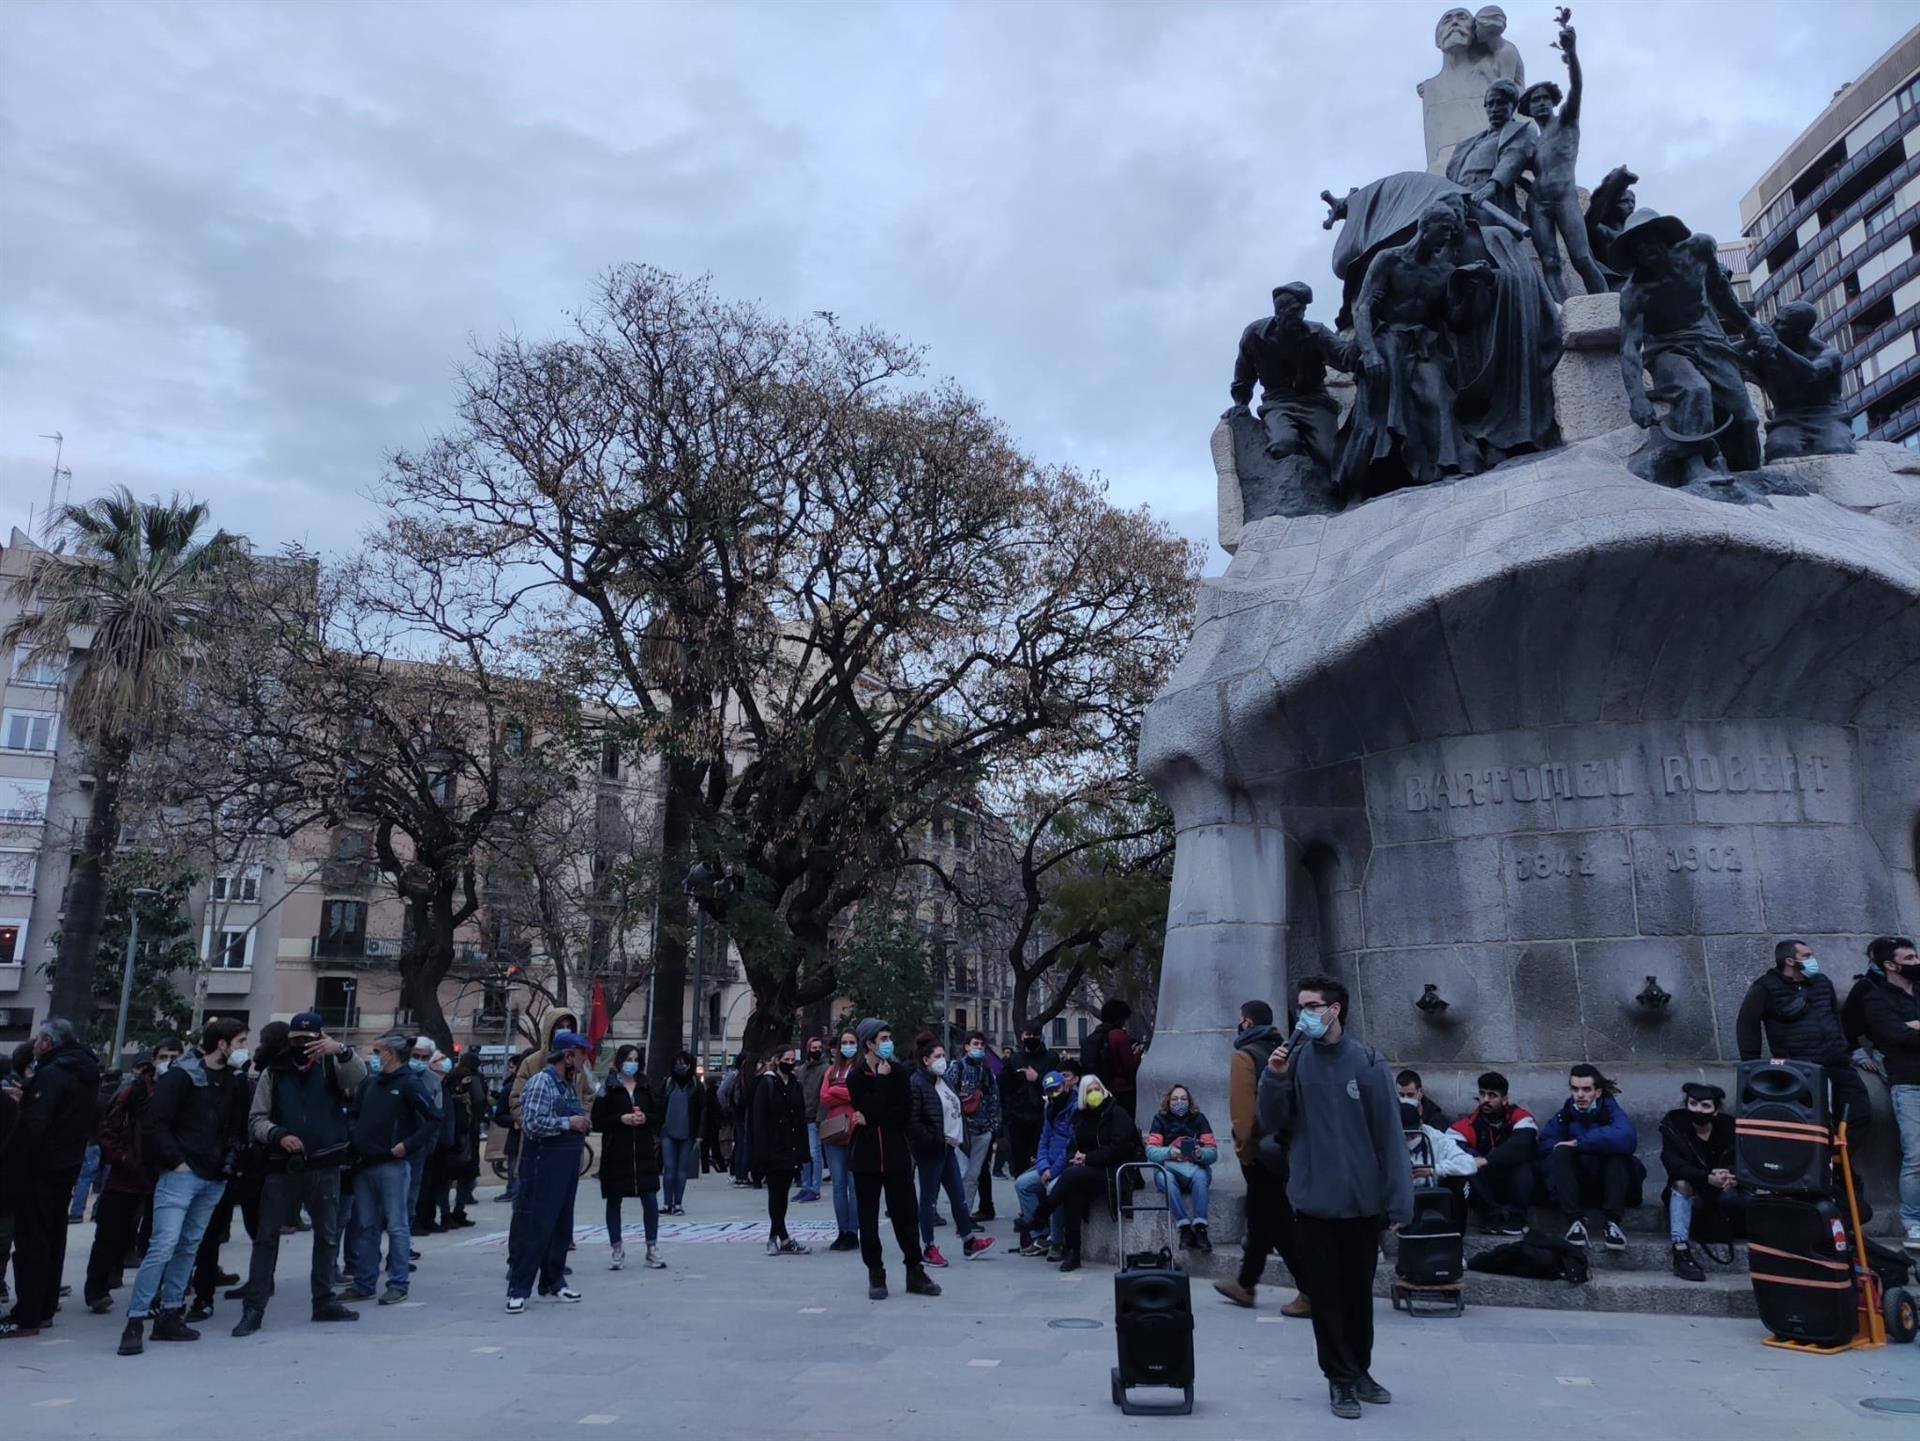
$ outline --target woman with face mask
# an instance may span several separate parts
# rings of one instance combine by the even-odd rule
[[[684,1191],[693,1168],[703,1132],[706,1097],[694,1056],[683,1050],[675,1059],[671,1074],[664,1086],[661,1144],[664,1181],[663,1213],[670,1215],[684,1215]]]
[[[859,1059],[859,1044],[853,1029],[842,1030],[830,1046],[828,1066],[822,1077],[818,1113],[823,1159],[831,1182],[838,1235],[829,1250],[848,1251],[858,1249],[858,1213],[850,1158],[854,1109],[847,1081]]]
[[[1177,1083],[1169,1088],[1145,1138],[1146,1159],[1165,1168],[1154,1178],[1157,1186],[1168,1193],[1181,1248],[1193,1247],[1209,1253],[1212,1249],[1207,1227],[1211,1170],[1218,1157],[1217,1142],[1206,1116],[1194,1105],[1189,1089]]]
[[[860,1060],[847,1079],[855,1123],[850,1154],[856,1189],[861,1254],[869,1275],[869,1299],[885,1299],[889,1293],[878,1227],[882,1195],[906,1267],[908,1293],[937,1297],[941,1290],[925,1270],[918,1235],[912,1161],[907,1134],[912,1101],[909,1067],[896,1059],[892,1031],[884,1020],[868,1017],[855,1028]]]
[[[768,1256],[805,1254],[811,1249],[793,1240],[785,1227],[791,1186],[810,1156],[803,1090],[797,1077],[798,1051],[790,1045],[777,1048],[770,1065],[754,1085],[748,1134],[753,1151],[753,1171],[764,1179],[769,1219]]]
[[[960,1159],[968,1143],[960,1098],[946,1078],[950,1067],[944,1047],[928,1032],[915,1039],[919,1061],[912,1074],[909,1144],[915,1159],[919,1195],[918,1216],[925,1265],[944,1268],[948,1263],[934,1242],[934,1222],[940,1190],[945,1189],[953,1211],[964,1259],[970,1259],[991,1247],[991,1239],[975,1234],[977,1229],[967,1210]]]
[[[1040,1205],[1033,1223],[1036,1229],[1057,1209],[1062,1213],[1064,1250],[1060,1268],[1064,1273],[1080,1269],[1081,1234],[1087,1210],[1095,1199],[1105,1198],[1111,1205],[1114,1168],[1140,1156],[1140,1138],[1123,1109],[1116,1104],[1099,1076],[1086,1075],[1080,1081],[1066,1168]]]
[[[643,1208],[646,1267],[661,1270],[666,1265],[657,1254],[659,1206],[661,1108],[640,1069],[638,1047],[628,1043],[618,1048],[604,1088],[591,1108],[592,1127],[603,1137],[598,1181],[606,1207],[606,1227],[611,1249],[610,1270],[622,1270],[625,1260],[621,1211],[624,1198],[639,1197]]]

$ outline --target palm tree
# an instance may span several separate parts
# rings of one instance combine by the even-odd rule
[[[209,514],[206,506],[181,497],[142,503],[123,487],[112,494],[56,511],[51,530],[63,543],[34,553],[25,572],[11,583],[10,594],[22,612],[0,632],[0,647],[27,646],[31,659],[66,668],[71,649],[79,652],[65,679],[67,724],[86,750],[95,780],[85,840],[70,873],[49,1011],[84,1027],[91,1011],[93,971],[106,896],[103,875],[118,843],[118,800],[129,762],[177,697],[198,638],[207,634],[233,566],[246,555],[242,541],[223,531],[197,540]]]

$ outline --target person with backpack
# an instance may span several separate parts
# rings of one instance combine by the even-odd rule
[[[98,1134],[107,1177],[94,1211],[95,1230],[82,1294],[89,1311],[104,1315],[112,1309],[111,1292],[123,1281],[123,1264],[134,1246],[141,1215],[151,1202],[157,1178],[145,1159],[141,1133],[145,1113],[158,1079],[152,1053],[142,1053],[132,1060],[129,1079],[114,1096]]]
[[[976,1030],[967,1035],[965,1046],[958,1057],[951,1058],[944,1080],[959,1099],[965,1133],[964,1153],[956,1158],[961,1166],[965,1209],[975,1223],[991,1218],[991,1208],[982,1199],[982,1176],[1000,1124],[1000,1096],[998,1083],[987,1057],[987,1041],[983,1032]]]
[[[1257,1113],[1258,1080],[1270,1054],[1286,1037],[1273,1024],[1273,1009],[1265,1000],[1248,1000],[1241,1006],[1230,1059],[1228,1092],[1235,1153],[1246,1187],[1245,1209],[1246,1231],[1238,1276],[1214,1281],[1215,1290],[1238,1306],[1255,1307],[1258,1287],[1270,1256],[1278,1254],[1296,1285],[1296,1295],[1281,1307],[1282,1316],[1307,1318],[1311,1311],[1294,1244],[1295,1218],[1287,1196],[1287,1137],[1264,1132]]]
[[[309,1286],[313,1322],[354,1322],[358,1315],[335,1298],[333,1281],[340,1201],[340,1172],[353,1156],[348,1111],[369,1073],[365,1062],[339,1040],[326,1035],[320,1013],[306,1010],[292,1017],[284,1042],[274,1046],[263,1029],[260,1076],[253,1093],[248,1120],[250,1137],[265,1156],[265,1173],[247,1280],[241,1294],[242,1315],[231,1334],[244,1338],[260,1329],[273,1288],[282,1232],[304,1208],[312,1219],[312,1255]]]
[[[1331,977],[1310,977],[1300,981],[1296,997],[1301,1027],[1308,1041],[1296,1055],[1284,1042],[1271,1052],[1259,1084],[1258,1119],[1265,1132],[1288,1135],[1288,1195],[1296,1216],[1297,1249],[1311,1308],[1319,1364],[1329,1384],[1330,1410],[1341,1419],[1358,1419],[1362,1404],[1390,1404],[1392,1394],[1371,1376],[1374,1283],[1382,1229],[1400,1227],[1412,1218],[1413,1185],[1393,1075],[1379,1054],[1353,1037],[1344,1023],[1350,997],[1344,984]]]
[[[1082,1077],[1097,1076],[1102,1082],[1104,1091],[1131,1122],[1137,1123],[1137,1074],[1143,1049],[1126,1028],[1133,1009],[1124,999],[1114,997],[1103,1004],[1099,1014],[1099,1024],[1091,1030],[1083,1043],[1080,1060]]]

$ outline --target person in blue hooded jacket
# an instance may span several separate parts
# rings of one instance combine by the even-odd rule
[[[1048,1240],[1042,1243],[1035,1235],[1034,1219],[1044,1198],[1048,1196],[1069,1163],[1074,1113],[1077,1107],[1078,1065],[1063,1059],[1059,1068],[1042,1077],[1043,1105],[1042,1121],[1034,1165],[1014,1181],[1021,1216],[1017,1224],[1020,1254],[1058,1261],[1063,1257],[1065,1223],[1063,1211],[1052,1211],[1048,1226]]]
[[[1633,1123],[1617,1100],[1618,1087],[1591,1064],[1579,1063],[1570,1068],[1569,1098],[1542,1129],[1538,1145],[1550,1195],[1568,1222],[1565,1240],[1582,1248],[1588,1244],[1587,1209],[1598,1201],[1604,1217],[1604,1244],[1611,1252],[1624,1250],[1627,1243],[1621,1224],[1627,1206],[1637,1205],[1646,1170],[1636,1157],[1637,1134]]]

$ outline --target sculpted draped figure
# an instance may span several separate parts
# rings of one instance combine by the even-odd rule
[[[1476,133],[1482,127],[1482,108],[1486,90],[1496,80],[1511,81],[1517,93],[1525,84],[1524,66],[1516,47],[1504,38],[1508,18],[1498,5],[1487,5],[1476,14],[1458,7],[1447,10],[1437,23],[1435,41],[1443,56],[1441,71],[1416,87],[1424,105],[1427,168],[1435,174],[1444,173],[1454,146]]]

